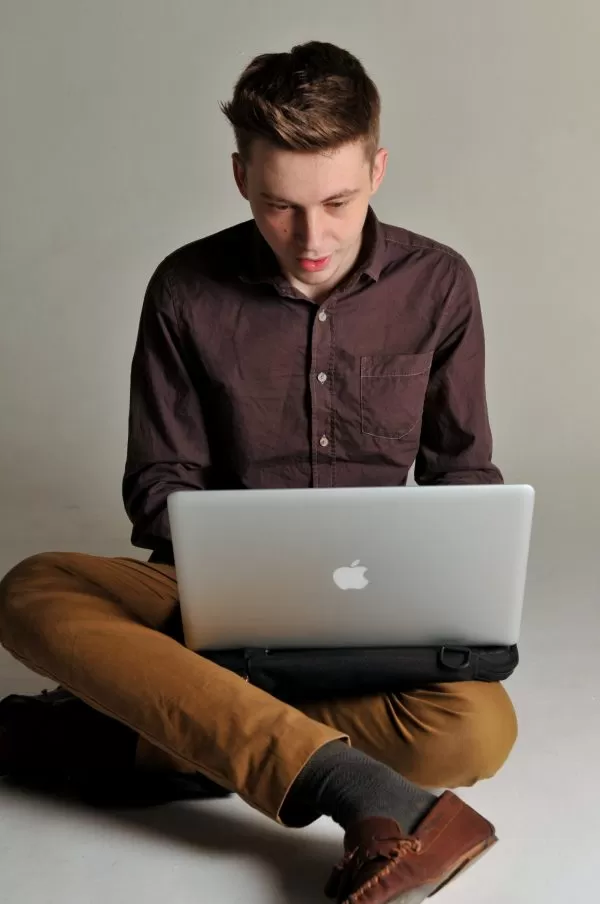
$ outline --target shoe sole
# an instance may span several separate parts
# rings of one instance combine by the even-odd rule
[[[498,841],[497,836],[493,836],[470,851],[459,865],[434,884],[425,885],[402,894],[390,900],[389,904],[420,904],[424,901],[435,896],[468,869],[475,865]]]

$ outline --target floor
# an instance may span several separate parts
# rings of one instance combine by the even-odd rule
[[[283,830],[235,799],[205,803],[179,803],[144,811],[100,813],[12,789],[0,782],[0,883],[3,900],[29,904],[129,903],[143,900],[145,904],[195,904],[211,900],[237,904],[311,904],[322,900],[322,886],[341,849],[342,832],[325,818],[305,830]],[[597,901],[597,873],[600,845],[600,682],[596,665],[600,623],[597,582],[582,582],[575,599],[553,581],[545,587],[541,581],[529,589],[521,649],[522,663],[507,685],[519,710],[521,738],[508,764],[496,778],[464,792],[463,797],[495,823],[501,843],[473,869],[439,896],[440,904],[585,904]],[[9,692],[34,692],[48,684],[0,653],[0,697]]]

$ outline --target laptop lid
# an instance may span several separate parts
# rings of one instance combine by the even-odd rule
[[[520,629],[534,501],[533,488],[520,485],[455,485],[451,486],[200,491],[177,491],[169,497],[168,504],[186,645],[193,649],[273,648],[512,644],[517,641]]]

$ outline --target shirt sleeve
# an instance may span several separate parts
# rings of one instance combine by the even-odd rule
[[[487,409],[485,382],[485,346],[481,309],[475,278],[467,263],[459,257],[453,286],[448,297],[442,318],[441,339],[434,353],[424,407],[419,451],[415,463],[415,481],[422,485],[447,484],[497,484],[503,482],[502,473],[492,462],[492,438]]]
[[[131,370],[127,457],[122,487],[125,508],[133,526],[131,541],[133,545],[153,550],[159,558],[165,553],[165,561],[171,560],[171,539],[167,508],[167,496],[176,489],[205,489],[205,479],[210,460],[200,397],[185,360],[183,344],[168,273],[160,266],[150,281],[145,295]]]

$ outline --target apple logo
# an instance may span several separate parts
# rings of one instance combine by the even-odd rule
[[[360,560],[356,560],[349,566],[344,566],[335,570],[333,574],[333,579],[338,588],[345,590],[361,590],[369,584],[369,580],[364,576],[367,569],[365,566],[360,566]]]

